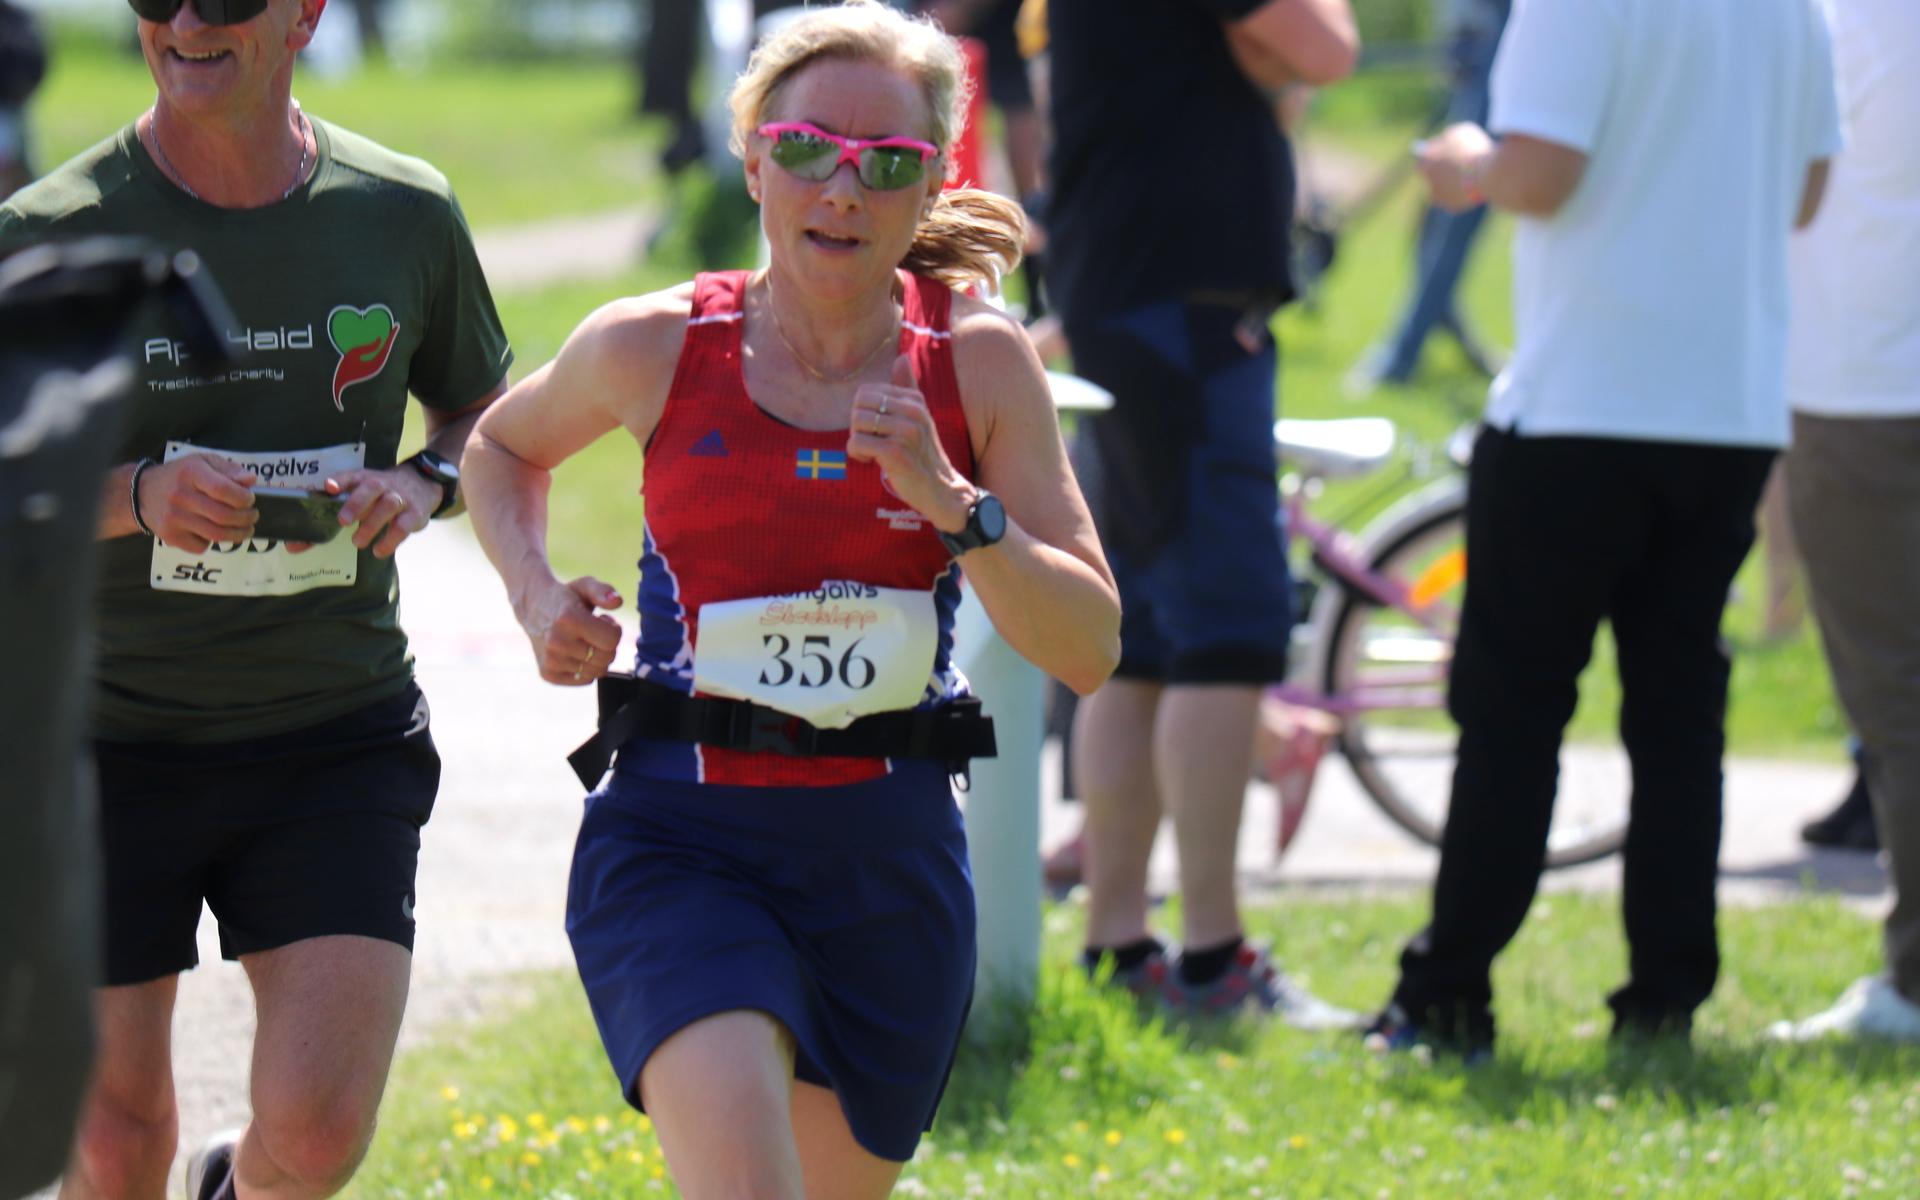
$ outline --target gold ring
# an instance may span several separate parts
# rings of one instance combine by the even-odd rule
[[[584,667],[591,664],[595,651],[595,647],[589,644],[582,666]]]
[[[873,420],[872,433],[875,436],[881,436],[880,415],[876,413]]]

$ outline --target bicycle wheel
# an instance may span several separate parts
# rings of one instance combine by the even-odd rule
[[[1344,707],[1339,746],[1365,791],[1391,820],[1424,842],[1439,845],[1451,789],[1458,731],[1445,708],[1446,683],[1466,580],[1464,488],[1445,486],[1381,522],[1381,532],[1367,539],[1369,568],[1405,598],[1403,606],[1386,604],[1341,580],[1338,606],[1330,624],[1322,687]],[[1560,781],[1546,859],[1548,868],[1590,862],[1616,852],[1624,841],[1629,789],[1625,756],[1617,749],[1568,744],[1562,748]]]

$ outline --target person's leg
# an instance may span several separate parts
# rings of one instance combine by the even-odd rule
[[[1886,922],[1886,962],[1896,990],[1908,1001],[1920,1005],[1920,627],[1914,616],[1920,601],[1920,465],[1920,418],[1868,420],[1795,417],[1795,445],[1788,458],[1792,515],[1805,560],[1811,596],[1839,696],[1862,743],[1862,765],[1889,862],[1896,902]]]
[[[1277,351],[1261,325],[1227,309],[1195,306],[1186,314],[1201,430],[1185,469],[1185,524],[1152,567],[1152,586],[1168,643],[1167,688],[1162,698],[1153,737],[1156,780],[1179,843],[1185,977],[1194,983],[1192,951],[1230,951],[1243,934],[1237,902],[1236,854],[1261,690],[1286,675],[1291,624],[1291,596],[1271,447]],[[1250,349],[1242,338],[1256,328],[1264,340]]]
[[[1177,838],[1181,886],[1182,944],[1190,948],[1214,947],[1241,937],[1242,927],[1237,903],[1236,854],[1260,689],[1251,685],[1172,685],[1164,691],[1152,733],[1154,775]]]
[[[790,1094],[793,1136],[797,1145],[806,1196],[814,1200],[880,1200],[889,1195],[905,1164],[874,1156],[855,1139],[839,1099],[832,1090],[796,1080]]]
[[[1619,581],[1611,609],[1622,688],[1620,733],[1632,765],[1631,817],[1624,849],[1623,909],[1630,952],[1630,982],[1610,998],[1619,1031],[1683,1032],[1714,987],[1718,971],[1715,889],[1721,828],[1725,709],[1731,665],[1720,639],[1720,626],[1733,576],[1754,542],[1754,512],[1772,464],[1771,451],[1666,445],[1650,448],[1644,469],[1661,496],[1644,557]]]
[[[747,1198],[758,1200],[800,1200],[814,1194],[805,1184],[804,1165],[795,1139],[797,1114],[793,1106],[795,1046],[790,1032],[761,1012],[733,1011],[698,1020],[670,1036],[646,1059],[639,1080],[640,1097],[651,1119],[675,1183],[688,1200]],[[819,1122],[816,1113],[808,1111],[809,1134]]]
[[[58,1195],[63,1200],[159,1200],[166,1195],[167,1176],[178,1144],[178,1118],[171,1065],[171,1026],[178,976],[170,975],[147,983],[98,989],[94,1003],[98,1053],[84,1104],[71,1161]]]
[[[336,936],[310,939],[241,958],[254,990],[258,1020],[251,1071],[252,1117],[234,1159],[240,1200],[306,1200],[333,1195],[346,1185],[369,1147],[407,995],[411,955],[403,946],[370,937]]]
[[[1417,276],[1413,293],[1392,339],[1388,344],[1377,372],[1384,382],[1404,382],[1413,376],[1427,338],[1436,327],[1461,325],[1455,310],[1455,291],[1487,211],[1484,206],[1455,214],[1431,207],[1423,217],[1417,257]],[[1463,344],[1471,341],[1470,335],[1462,337]]]
[[[1449,710],[1460,728],[1449,811],[1434,888],[1431,923],[1410,941],[1400,958],[1401,976],[1393,1001],[1412,1022],[1443,1040],[1481,1043],[1491,1036],[1491,962],[1518,930],[1537,888],[1551,822],[1562,734],[1577,705],[1577,679],[1588,660],[1612,577],[1633,542],[1642,506],[1632,478],[1621,469],[1631,444],[1593,439],[1524,438],[1488,428],[1475,445],[1468,500],[1467,543],[1471,566],[1449,684]]]
[[[1147,939],[1147,870],[1162,814],[1154,767],[1155,723],[1163,689],[1156,683],[1116,677],[1079,703],[1074,739],[1075,775],[1085,812],[1083,873],[1088,890],[1086,943],[1089,948],[1115,948]]]

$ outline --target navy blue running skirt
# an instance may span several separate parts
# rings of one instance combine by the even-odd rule
[[[836,1091],[857,1142],[878,1157],[905,1162],[931,1123],[948,1076],[971,998],[976,958],[974,900],[962,821],[943,769],[931,763],[896,764],[895,774],[867,783],[812,789],[704,785],[642,777],[615,769],[588,799],[569,879],[567,928],[594,1017],[628,1102],[640,1108],[639,1077],[648,1058],[665,1039],[697,1019],[732,1010],[764,1010],[793,1032],[798,1079]]]

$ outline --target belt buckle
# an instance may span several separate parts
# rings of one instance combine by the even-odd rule
[[[795,757],[806,757],[814,754],[818,733],[817,728],[797,717],[755,705],[750,712],[746,749],[752,752],[768,752]]]

